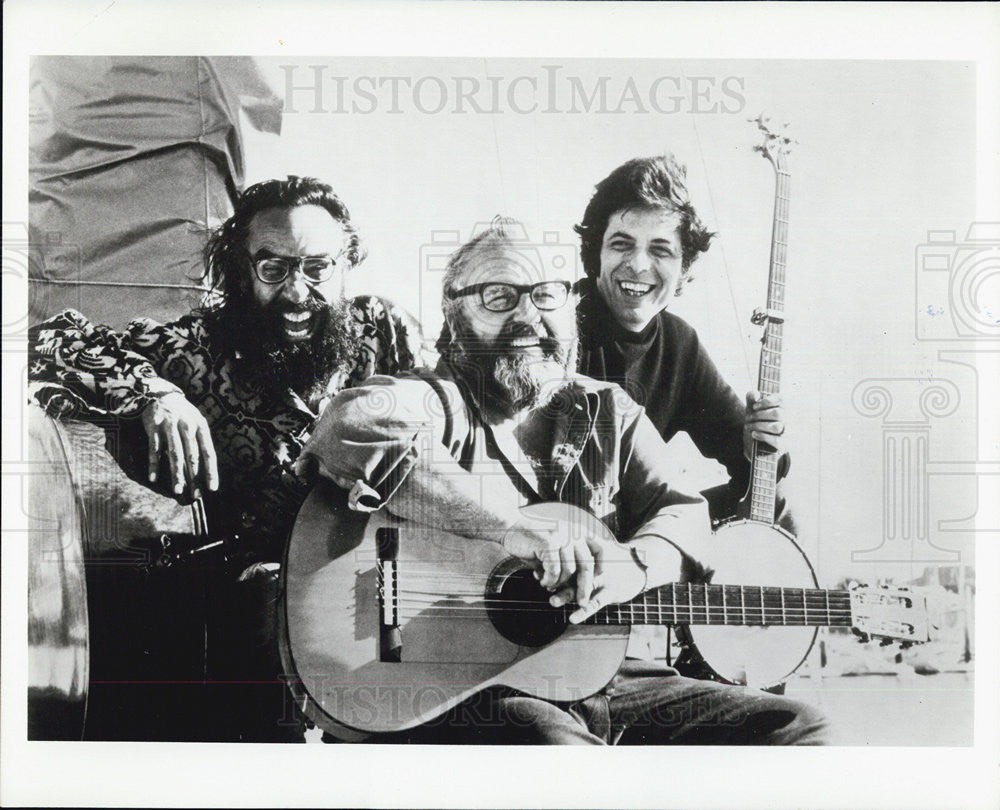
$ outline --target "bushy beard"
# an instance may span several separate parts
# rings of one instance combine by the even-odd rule
[[[315,298],[296,304],[276,300],[264,307],[255,307],[239,316],[226,318],[230,343],[242,356],[247,381],[256,387],[280,393],[290,388],[307,400],[324,393],[332,377],[339,373],[347,374],[354,368],[361,341],[361,332],[348,300],[342,298],[332,303]],[[311,312],[314,323],[312,334],[308,338],[295,342],[287,341],[283,319],[284,311],[307,311]]]
[[[472,387],[474,395],[483,406],[507,416],[532,408],[543,407],[566,383],[569,370],[575,367],[576,351],[576,338],[563,342],[548,332],[541,333],[523,323],[509,321],[494,341],[485,341],[477,337],[460,317],[451,326],[455,335],[445,356],[446,363]],[[540,337],[541,356],[514,349],[511,344],[516,337]]]

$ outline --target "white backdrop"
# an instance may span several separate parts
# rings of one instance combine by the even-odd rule
[[[540,66],[559,64],[590,88],[596,74],[619,77],[609,105],[617,105],[624,71],[639,79],[669,75],[742,76],[745,108],[735,113],[691,113],[689,91],[679,113],[467,114],[389,113],[384,101],[372,114],[286,114],[282,138],[250,146],[250,180],[288,172],[313,172],[340,188],[370,240],[369,285],[417,311],[420,247],[434,230],[460,230],[502,211],[563,235],[578,220],[593,183],[629,156],[671,149],[689,164],[692,191],[707,222],[721,234],[676,310],[696,325],[725,374],[741,389],[749,383],[745,353],[749,311],[762,300],[769,224],[770,170],[749,148],[755,140],[746,119],[763,110],[790,123],[801,144],[794,156],[788,343],[789,410],[794,416],[794,478],[818,528],[811,550],[825,582],[851,567],[864,576],[894,565],[850,562],[851,550],[878,544],[883,535],[882,446],[908,432],[928,439],[930,463],[914,473],[930,484],[931,504],[923,510],[933,540],[969,555],[976,527],[980,616],[996,613],[998,436],[995,414],[995,286],[995,242],[964,239],[973,220],[998,222],[998,15],[991,4],[386,3],[8,2],[4,4],[4,238],[3,601],[0,801],[13,805],[406,806],[995,807],[1000,793],[996,775],[999,717],[995,631],[980,627],[977,659],[975,748],[772,750],[495,750],[304,746],[299,748],[25,743],[26,602],[23,485],[23,330],[27,296],[16,250],[8,264],[8,225],[27,222],[27,74],[30,55],[47,53],[270,54],[277,65],[329,64],[328,76],[539,74]],[[958,290],[975,328],[958,336],[948,285],[968,256],[981,283]],[[959,402],[946,417],[925,416],[921,391],[946,379]],[[937,268],[917,273],[917,253],[929,230],[950,231]],[[862,417],[851,403],[856,385],[877,378],[894,403],[881,415],[878,391],[859,404],[877,415]],[[939,354],[979,349],[980,374]],[[430,60],[443,54],[464,59],[451,67]],[[519,57],[512,72],[498,57]],[[708,57],[757,61],[686,61]],[[913,515],[913,502],[892,507]]]
[[[330,59],[316,58],[261,60],[286,103],[281,137],[247,133],[248,182],[291,173],[312,174],[332,184],[348,204],[369,245],[369,258],[350,281],[354,291],[384,294],[414,312],[432,339],[440,329],[440,264],[455,244],[497,213],[521,219],[547,261],[565,260],[568,273],[582,274],[572,225],[579,221],[594,184],[627,158],[672,150],[688,166],[691,195],[707,226],[720,235],[695,266],[697,279],[671,307],[696,327],[721,370],[741,394],[755,384],[760,331],[748,318],[765,300],[773,193],[771,166],[751,149],[761,138],[749,119],[763,111],[800,141],[790,157],[792,188],[784,378],[793,460],[790,494],[804,530],[802,539],[827,586],[844,577],[919,576],[928,558],[920,542],[852,564],[852,552],[878,546],[883,539],[882,454],[883,421],[858,412],[851,393],[864,379],[898,377],[920,380],[910,397],[945,376],[966,392],[950,417],[928,419],[930,451],[940,459],[975,459],[976,392],[970,369],[938,361],[940,343],[917,340],[917,331],[949,305],[941,280],[917,272],[917,250],[931,230],[952,230],[961,244],[975,215],[975,72],[968,63],[721,60],[437,59]],[[975,481],[936,478],[930,488],[930,520],[966,517],[977,510]],[[684,437],[671,447],[679,485],[694,488],[720,481],[721,468],[707,463]],[[934,530],[924,536],[971,559],[971,534]],[[1000,299],[1000,286],[994,278],[977,292],[979,308]]]

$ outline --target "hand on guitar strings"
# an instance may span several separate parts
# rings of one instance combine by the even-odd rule
[[[574,602],[578,608],[570,614],[569,621],[575,624],[580,623],[607,605],[628,602],[647,588],[647,571],[639,565],[629,546],[615,542],[602,541],[594,544],[594,564],[591,593],[582,598],[579,589],[570,583],[559,589],[549,600],[552,607],[559,607]]]
[[[774,394],[763,395],[758,391],[751,391],[746,394],[746,412],[743,432],[744,454],[748,460],[752,460],[754,451],[754,441],[760,442],[780,454],[786,450],[784,439],[785,426],[781,407],[782,403],[780,395]]]
[[[589,536],[587,532],[566,531],[564,527],[557,524],[552,527],[527,525],[518,522],[502,539],[501,544],[511,554],[533,565],[536,577],[542,587],[554,592],[561,588],[565,589],[578,604],[586,603],[591,597],[595,586],[595,578],[602,574],[607,541]]]
[[[199,481],[212,491],[218,489],[219,479],[216,456],[208,424],[201,412],[181,393],[169,393],[153,400],[141,411],[141,420],[148,438],[148,472],[150,482],[156,482],[161,462],[169,474],[169,484],[176,498],[188,493],[194,500],[201,497]]]

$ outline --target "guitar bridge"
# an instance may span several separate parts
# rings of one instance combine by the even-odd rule
[[[380,618],[378,657],[380,661],[398,663],[402,661],[402,638],[399,623],[399,594],[397,560],[399,538],[397,528],[380,528],[376,533],[377,555],[376,565],[378,580],[377,597],[379,604],[378,614]]]

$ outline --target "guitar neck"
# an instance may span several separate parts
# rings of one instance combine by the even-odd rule
[[[790,194],[790,176],[782,160],[776,167],[776,182],[767,302],[767,313],[773,317],[765,318],[758,378],[758,389],[764,395],[780,394],[783,332],[782,316],[784,309],[788,225]],[[769,448],[759,443],[755,443],[752,464],[750,499],[750,519],[770,524],[774,520],[777,476],[777,454]]]
[[[672,583],[643,593],[630,602],[609,606],[588,619],[585,623],[608,625],[631,624],[664,624],[768,626],[772,625],[795,626],[853,626],[850,592],[834,590],[751,586]]]

